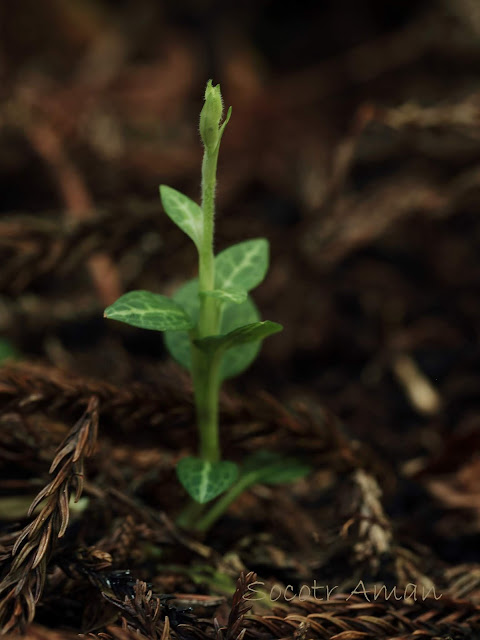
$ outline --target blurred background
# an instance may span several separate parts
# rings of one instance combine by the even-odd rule
[[[233,114],[223,139],[219,168],[217,249],[260,234],[271,239],[271,271],[254,296],[264,318],[283,323],[285,331],[265,343],[262,354],[249,373],[229,384],[241,394],[269,390],[281,403],[299,398],[326,407],[341,419],[348,433],[371,444],[398,467],[408,460],[413,474],[427,457],[453,472],[443,496],[454,505],[478,491],[480,431],[480,262],[480,5],[474,0],[330,0],[283,4],[274,1],[142,0],[27,0],[0,3],[0,334],[4,351],[120,384],[155,377],[155,367],[167,357],[160,337],[102,320],[103,308],[128,289],[143,288],[168,294],[196,271],[193,247],[161,210],[157,188],[162,182],[199,198],[201,154],[197,123],[207,79],[220,83],[226,105],[233,105]]]

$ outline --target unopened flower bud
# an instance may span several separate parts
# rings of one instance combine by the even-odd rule
[[[214,152],[220,140],[222,132],[220,125],[223,112],[223,103],[219,85],[213,86],[212,81],[209,79],[205,92],[205,102],[200,115],[200,134],[204,145],[209,154]]]

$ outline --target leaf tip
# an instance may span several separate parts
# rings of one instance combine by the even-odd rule
[[[173,189],[167,185],[163,184],[159,184],[159,194],[163,205],[163,199],[167,197],[169,192]]]

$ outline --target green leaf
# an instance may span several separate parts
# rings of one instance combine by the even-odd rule
[[[238,467],[235,463],[228,461],[210,462],[194,457],[186,457],[179,461],[176,469],[179,480],[191,497],[198,502],[203,504],[213,499],[222,493],[234,483],[238,475]]]
[[[232,288],[228,289],[216,289],[211,291],[201,292],[200,295],[205,296],[211,297],[219,300],[222,302],[229,302],[235,304],[239,304],[243,302],[247,299],[247,292],[243,289]]]
[[[247,344],[247,343],[260,341],[269,336],[282,331],[282,326],[277,323],[269,321],[263,321],[249,324],[238,328],[227,334],[208,337],[195,341],[196,346],[203,350],[213,352],[220,351],[225,351],[233,347]]]
[[[261,346],[261,341],[256,341],[231,348],[223,355],[221,369],[221,380],[233,377],[243,372],[254,361],[257,356]],[[228,305],[224,310],[220,330],[221,334],[226,334],[242,326],[260,321],[260,315],[256,306],[249,295],[247,299],[242,305]]]
[[[188,313],[176,302],[162,295],[146,291],[132,291],[122,296],[113,304],[105,309],[104,317],[120,321],[133,326],[158,331],[184,331],[192,329],[194,324]]]
[[[219,142],[220,142],[224,132],[225,128],[229,121],[231,117],[232,113],[232,106],[230,106],[227,111],[227,113],[224,121],[219,130]]]
[[[242,469],[242,475],[248,475],[252,477],[252,484],[256,483],[275,484],[290,483],[305,476],[312,470],[310,466],[292,457],[286,457],[280,454],[273,452],[262,450],[254,453],[246,459]]]
[[[246,290],[247,292],[256,287],[264,278],[268,269],[269,255],[269,248],[268,241],[263,238],[259,238],[242,242],[232,246],[221,252],[215,258],[215,272],[216,288],[224,290],[231,288],[238,288]]]
[[[220,374],[222,380],[237,375],[246,369],[255,358],[260,348],[260,342],[257,341],[231,348],[223,356]],[[226,334],[240,327],[260,320],[259,313],[252,299],[248,296],[242,304],[224,304],[220,332]],[[165,336],[165,341],[167,348],[175,360],[190,370],[191,366],[190,344],[188,334],[184,332],[168,332]],[[173,299],[181,305],[192,319],[195,324],[198,320],[199,311],[198,280],[194,279],[186,283],[174,294]]]
[[[167,214],[176,225],[187,235],[191,238],[199,250],[201,245],[203,234],[203,213],[201,207],[195,202],[180,192],[166,185],[159,186],[161,200],[164,208]]]
[[[191,371],[191,349],[189,336],[187,332],[167,332],[164,336],[165,345],[174,359],[188,370]],[[198,283],[198,279],[192,279],[179,288],[173,295],[173,299],[182,306],[191,318],[194,324],[198,323],[199,312]]]

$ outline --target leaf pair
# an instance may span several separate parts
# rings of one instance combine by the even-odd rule
[[[220,336],[212,336],[211,339],[223,338],[238,329],[247,325],[260,324],[260,317],[257,309],[251,297],[247,296],[244,302],[238,304],[232,303],[224,303],[220,326]],[[220,381],[239,374],[247,368],[255,358],[260,348],[260,342],[256,340],[236,346],[232,345],[223,355],[220,371]],[[192,366],[191,346],[189,334],[185,331],[169,332],[165,335],[165,343],[172,357],[190,371]],[[174,299],[187,313],[196,326],[198,321],[200,309],[200,301],[198,293],[198,280],[194,279],[188,282],[174,294]],[[197,345],[204,341],[197,341]],[[202,340],[209,340],[209,337]]]
[[[268,242],[263,239],[254,239],[232,246],[215,256],[216,284],[219,288],[207,293],[222,303],[223,309],[220,328],[220,335],[208,337],[194,343],[201,349],[223,355],[220,375],[221,379],[232,377],[242,372],[255,359],[262,339],[281,330],[281,325],[269,321],[261,322],[257,309],[247,292],[261,282],[268,268]],[[200,306],[198,279],[193,279],[179,289],[172,299],[162,295],[146,291],[135,291],[125,294],[105,310],[105,317],[123,322],[139,328],[168,332],[165,339],[168,350],[177,361],[190,370],[191,366],[191,352],[189,331],[195,327],[198,321]]]
[[[188,282],[175,293],[174,299],[187,313],[196,326],[200,310],[200,295],[208,295],[218,300],[221,305],[220,335],[204,338],[205,342],[195,342],[196,346],[210,350],[214,346],[221,350],[222,360],[220,371],[220,380],[236,376],[247,368],[255,358],[259,350],[262,339],[281,330],[281,326],[274,323],[261,323],[258,311],[248,292],[262,282],[267,272],[269,259],[269,247],[266,239],[260,238],[246,241],[228,248],[215,256],[215,290],[200,294],[197,279]],[[187,332],[168,333],[165,337],[167,347],[172,356],[182,365],[191,371],[191,355],[190,338]],[[246,327],[244,332],[236,333],[241,327]],[[173,218],[171,209],[169,215]]]
[[[215,259],[215,269],[216,275],[215,290],[207,294],[225,301],[240,303],[244,301],[246,293],[260,284],[266,275],[269,260],[268,243],[265,239],[256,239],[237,244],[222,252]],[[203,237],[203,211],[198,204],[180,192],[166,185],[160,185],[160,195],[163,206],[168,216],[186,235],[190,237],[200,253]]]
[[[286,457],[276,453],[267,451],[258,451],[249,457],[245,462],[240,473],[237,465],[229,461],[209,462],[193,457],[186,457],[180,460],[177,466],[177,475],[181,483],[192,498],[202,504],[211,501],[229,488],[238,479],[244,489],[255,484],[279,484],[292,482],[306,475],[311,470],[309,466],[295,459]]]

